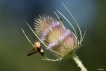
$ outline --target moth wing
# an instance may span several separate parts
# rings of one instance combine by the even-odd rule
[[[37,50],[34,48],[32,49],[31,50],[27,55],[28,56],[30,56],[34,54],[35,53],[37,53]]]

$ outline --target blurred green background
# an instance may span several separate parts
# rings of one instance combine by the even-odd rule
[[[26,39],[21,30],[22,27],[26,33],[31,40],[33,42],[34,42],[33,35],[34,35],[27,26],[24,20],[26,20],[31,26],[33,28],[34,17],[35,19],[40,13],[41,15],[45,14],[49,15],[55,18],[56,18],[55,14],[53,12],[57,9],[61,12],[72,22],[76,29],[79,35],[79,33],[75,23],[71,17],[64,8],[62,4],[61,5],[61,0],[0,0],[0,71],[80,71],[80,67],[79,69],[76,64],[71,58],[61,62],[55,62],[43,61],[41,56],[40,54],[36,54],[29,57],[27,57],[27,53],[31,50],[32,47]],[[84,40],[82,44],[85,45],[79,49],[78,50],[76,53],[82,61],[85,67],[90,71],[97,71],[100,69],[106,70],[106,0],[62,0],[65,4],[70,10],[78,22],[81,28],[83,34],[84,32],[84,31],[87,27],[87,32]],[[46,56],[50,58],[54,58],[54,56],[48,52],[45,48],[43,48]],[[60,16],[63,20],[64,25],[71,30],[71,28],[65,20]]]

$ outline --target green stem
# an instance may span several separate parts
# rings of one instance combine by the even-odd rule
[[[87,70],[82,63],[82,62],[75,53],[71,55],[71,57],[76,63],[81,70],[82,71],[87,71]]]

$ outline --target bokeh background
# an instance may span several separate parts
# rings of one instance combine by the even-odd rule
[[[26,20],[30,25],[33,29],[33,26],[34,18],[38,17],[38,14],[42,15],[44,14],[49,15],[55,18],[56,18],[54,12],[57,9],[65,15],[75,27],[77,31],[78,35],[79,33],[75,23],[71,17],[65,9],[61,3],[61,0],[0,0],[0,71],[80,71],[80,67],[79,69],[76,64],[71,58],[63,61],[59,63],[60,62],[55,62],[43,61],[41,56],[40,54],[36,54],[29,57],[27,57],[27,53],[31,50],[32,47],[26,39],[21,30],[22,27],[32,42],[34,42],[33,35],[34,35],[30,30],[26,24],[24,20]],[[101,69],[105,71],[106,69],[106,0],[62,0],[72,13],[78,22],[81,28],[83,34],[84,32],[84,31],[87,27],[87,32],[84,40],[82,44],[85,45],[79,49],[78,50],[76,53],[82,61],[85,67],[90,71],[97,71]],[[54,58],[55,57],[51,54],[43,47],[44,51],[46,56],[50,58]],[[65,26],[71,30],[71,28],[61,15],[60,17],[65,25]]]

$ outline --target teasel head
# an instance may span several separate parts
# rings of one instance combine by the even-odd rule
[[[81,47],[82,44],[81,44],[84,38],[86,31],[85,32],[83,36],[82,35],[80,28],[77,22],[71,13],[68,9],[64,4],[65,3],[62,3],[63,5],[72,17],[74,20],[79,30],[80,34],[80,38],[79,40],[75,29],[71,23],[61,12],[57,10],[57,11],[69,24],[72,28],[74,32],[71,31],[65,27],[63,23],[59,17],[56,12],[54,12],[56,15],[58,19],[58,20],[53,18],[53,17],[45,15],[40,16],[39,14],[39,17],[35,19],[34,26],[34,30],[38,36],[39,36],[41,41],[46,45],[47,45],[46,49],[48,50],[58,58],[63,59],[69,57],[71,56],[69,55],[73,55],[78,48]]]
[[[81,61],[78,57],[75,52],[79,47],[81,47],[82,44],[81,44],[84,38],[86,31],[85,29],[85,32],[82,36],[81,30],[76,20],[69,10],[68,9],[62,1],[62,3],[63,5],[68,12],[75,22],[79,30],[80,36],[80,38],[79,38],[77,33],[74,27],[68,19],[68,18],[65,17],[60,11],[56,10],[57,12],[55,12],[54,12],[58,19],[58,20],[53,18],[53,17],[45,15],[40,16],[35,19],[34,26],[34,31],[30,26],[27,22],[26,22],[28,26],[36,37],[38,38],[39,42],[43,43],[41,44],[45,46],[47,50],[51,52],[54,56],[56,56],[57,59],[49,59],[48,57],[44,56],[42,57],[44,57],[43,60],[54,61],[60,61],[66,58],[71,57],[77,64],[79,68],[80,66],[81,70],[82,71],[87,71],[87,70],[83,65]],[[59,17],[57,13],[58,12],[68,23],[73,30],[72,31],[66,28],[63,23]],[[23,29],[22,30],[24,34],[27,39],[31,44],[33,47],[33,45],[25,33]]]
[[[63,26],[63,24],[61,20],[57,20],[50,16],[45,16],[47,15],[40,16],[39,14],[39,18],[35,19],[34,27],[35,31],[38,35],[39,36],[40,36],[41,41],[42,41],[48,46],[47,50],[48,50],[54,54],[57,58],[64,58],[64,56],[68,55],[66,54],[71,54],[73,52],[77,49],[79,45],[78,46],[78,41],[76,35],[68,29],[65,28],[65,26]],[[51,49],[56,52],[59,53],[61,54],[57,54],[51,51],[50,49]]]

